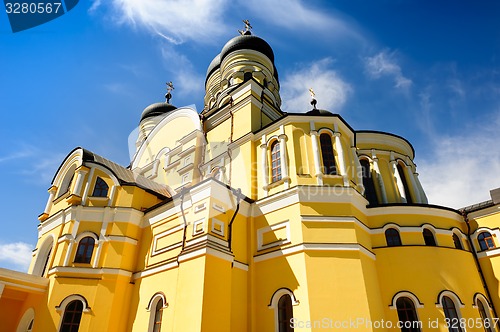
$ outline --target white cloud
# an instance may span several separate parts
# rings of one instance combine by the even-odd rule
[[[146,1],[130,0],[112,0],[111,5],[116,13],[114,18],[118,23],[127,24],[136,27],[145,28],[151,32],[157,34],[172,43],[179,44],[189,39],[201,42],[209,42],[227,30],[222,15],[229,5],[229,0],[185,0],[181,1],[171,0],[150,0]],[[103,2],[99,0],[94,1],[89,11],[94,12],[100,7],[104,6]]]
[[[22,242],[14,242],[16,243],[0,244],[0,261],[2,264],[6,264],[21,271],[27,271],[32,257],[32,247],[30,244]]]
[[[313,88],[317,102],[317,108],[321,109],[325,109],[332,112],[338,112],[345,103],[352,90],[351,86],[342,79],[335,71],[328,68],[333,61],[329,58],[325,58],[301,69],[293,72],[295,73],[285,76],[281,83],[281,95],[284,102],[283,107],[283,111],[290,112],[303,113],[312,109],[309,88]]]
[[[435,136],[433,140],[433,151],[432,156],[419,162],[419,170],[421,181],[429,199],[429,203],[459,208],[490,199],[489,190],[500,187],[500,156],[498,152],[498,142],[500,142],[500,112],[498,112],[490,122],[466,126],[461,134],[454,136]]]
[[[348,36],[352,38],[362,38],[353,24],[348,22],[347,19],[332,11],[327,12],[314,9],[310,2],[304,2],[300,0],[255,0],[253,1],[240,1],[241,5],[245,6],[249,12],[271,24],[293,31],[315,31],[328,32],[330,40],[334,38]]]
[[[395,52],[390,53],[386,50],[384,50],[375,55],[371,57],[367,57],[364,59],[365,69],[369,77],[373,79],[378,79],[384,76],[392,77],[394,81],[394,87],[405,90],[408,90],[412,84],[412,80],[406,77],[402,74],[402,70],[395,59]]]
[[[174,82],[174,85],[180,96],[200,95],[204,94],[204,85],[205,76],[198,73],[189,59],[184,55],[177,52],[167,45],[162,48],[162,56],[165,60],[167,69],[173,77],[168,79]]]

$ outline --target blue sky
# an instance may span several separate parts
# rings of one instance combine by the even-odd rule
[[[208,64],[227,41],[243,28],[242,19],[250,19],[255,34],[265,39],[273,47],[280,79],[284,112],[304,112],[310,110],[308,88],[314,87],[319,107],[341,114],[354,129],[386,131],[403,136],[414,145],[420,178],[431,203],[458,208],[489,199],[489,190],[500,186],[500,2],[493,0],[471,1],[383,0],[375,1],[349,0],[230,0],[138,1],[130,0],[82,1],[74,9],[54,21],[19,33],[12,33],[5,12],[0,12],[0,62],[2,66],[0,85],[0,168],[2,224],[0,235],[0,266],[25,271],[37,238],[37,217],[44,209],[51,180],[62,159],[76,146],[82,146],[123,165],[129,165],[127,137],[137,125],[142,111],[149,104],[164,100],[165,82],[172,80],[175,85],[172,103],[178,107],[195,104],[199,111],[203,108],[204,80]]]

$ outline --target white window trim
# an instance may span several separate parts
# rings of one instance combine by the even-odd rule
[[[280,288],[273,294],[269,306],[268,304],[268,308],[274,310],[274,314],[275,330],[277,332],[279,332],[278,305],[280,298],[284,295],[289,295],[291,299],[292,303],[292,306],[296,306],[300,304],[300,303],[295,297],[295,296],[291,290],[286,288]]]
[[[47,260],[47,256],[50,250],[50,257],[48,258],[47,267],[46,271],[48,271],[51,264],[51,261],[54,256],[56,240],[54,235],[50,233],[37,251],[37,254],[36,258],[35,263],[31,272],[31,274],[39,276],[43,276],[42,274],[45,263]]]
[[[423,303],[421,303],[417,296],[410,292],[406,291],[400,291],[392,298],[392,302],[389,306],[390,309],[397,310],[397,306],[396,303],[399,298],[406,297],[412,300],[413,303],[416,309],[420,308],[424,308],[424,307]]]
[[[31,307],[26,310],[21,319],[18,325],[16,332],[23,332],[32,331],[32,329],[28,331],[28,327],[31,322],[31,321],[35,319],[35,313],[34,309]]]
[[[148,328],[147,332],[148,331],[153,331],[156,311],[156,306],[158,302],[158,301],[162,300],[163,301],[163,305],[162,309],[164,309],[168,308],[168,303],[165,296],[162,292],[157,292],[159,293],[154,294],[150,300],[146,309],[150,314]],[[162,321],[163,319],[163,314],[162,316]]]

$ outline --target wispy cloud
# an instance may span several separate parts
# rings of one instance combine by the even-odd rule
[[[121,24],[127,24],[137,28],[143,28],[162,37],[172,43],[179,44],[187,40],[194,40],[200,42],[208,42],[212,41],[226,30],[225,26],[225,22],[222,17],[223,13],[229,5],[229,0],[185,0],[181,1],[169,0],[150,0],[146,1],[128,0],[112,0],[109,5],[99,0],[94,1],[89,11],[94,12],[100,7],[107,6],[111,6],[115,15],[114,19]]]
[[[293,74],[285,76],[281,83],[281,95],[284,102],[283,106],[283,110],[289,112],[303,113],[312,109],[309,88],[313,88],[315,92],[317,101],[317,108],[324,109],[334,112],[339,112],[342,107],[353,90],[351,86],[340,77],[337,72],[329,68],[333,61],[331,58],[325,58],[293,72]]]
[[[25,272],[27,271],[32,257],[32,245],[22,242],[16,242],[14,243],[0,244],[0,263],[5,266],[7,264],[9,268],[13,268]]]
[[[290,31],[302,31],[309,32],[313,31],[328,32],[330,41],[336,38],[350,36],[348,37],[362,38],[358,32],[356,27],[345,18],[338,13],[332,11],[326,12],[316,8],[309,2],[298,0],[281,0],[277,1],[261,0],[256,0],[252,1],[238,1],[243,6],[253,15],[257,16],[270,24],[284,28]]]
[[[173,75],[172,79],[175,83],[177,90],[181,96],[198,95],[203,95],[204,91],[204,84],[205,76],[197,72],[190,60],[184,55],[177,52],[167,45],[162,46],[162,56],[167,64],[167,69],[171,75]]]
[[[403,75],[402,70],[400,66],[397,62],[395,58],[396,56],[395,52],[389,52],[388,50],[384,50],[371,57],[364,58],[364,63],[366,72],[370,78],[374,79],[378,79],[385,76],[391,77],[394,81],[394,87],[400,89],[407,91],[411,86],[413,82],[408,78]]]
[[[13,161],[18,159],[27,158],[33,156],[35,152],[35,149],[31,146],[22,144],[20,147],[13,151],[4,155],[0,155],[0,164],[6,162]]]
[[[500,141],[500,110],[488,121],[464,126],[462,133],[452,136],[436,135],[432,141],[433,152],[424,160],[419,162],[419,167],[420,178],[431,203],[458,208],[489,199],[489,190],[500,186],[498,175],[500,171],[500,156],[495,149]]]

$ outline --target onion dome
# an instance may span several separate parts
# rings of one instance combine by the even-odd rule
[[[170,104],[170,100],[172,97],[171,91],[174,89],[173,83],[171,81],[166,83],[167,87],[167,92],[165,95],[166,101],[164,102],[156,103],[152,104],[145,108],[141,116],[141,122],[145,119],[162,115],[175,110],[177,107]]]
[[[332,115],[334,114],[329,111],[321,109],[316,109],[316,108],[311,110],[305,113],[308,115]]]
[[[148,118],[163,115],[176,109],[177,109],[177,107],[166,102],[158,102],[160,103],[156,103],[152,104],[145,108],[141,116],[141,123],[144,119]]]
[[[270,45],[264,40],[259,37],[252,35],[250,31],[247,31],[243,34],[235,37],[228,41],[223,48],[220,54],[220,60],[223,61],[226,56],[232,52],[243,49],[255,50],[265,55],[274,63],[274,54],[272,49]]]

